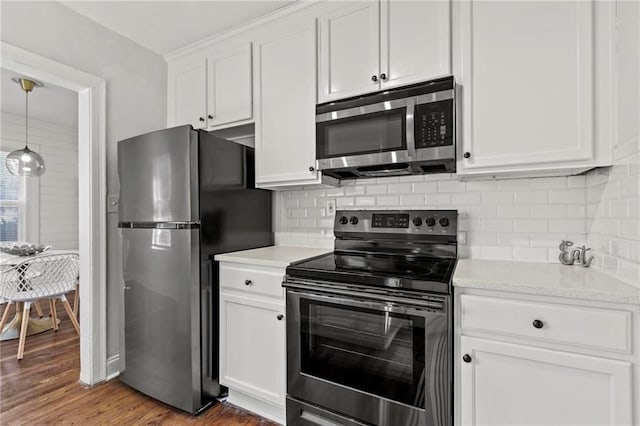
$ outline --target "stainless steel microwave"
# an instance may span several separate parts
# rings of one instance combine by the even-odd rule
[[[455,83],[452,75],[430,81],[323,104],[316,105],[316,156],[318,169],[325,175],[341,179],[394,176],[442,172],[455,173],[455,135]]]

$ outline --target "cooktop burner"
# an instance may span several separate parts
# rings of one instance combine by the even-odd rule
[[[419,211],[337,211],[334,230],[336,237],[335,252],[292,264],[287,269],[288,278],[371,287],[391,287],[397,289],[426,292],[450,293],[450,285],[457,257],[457,211],[447,211],[421,210]]]

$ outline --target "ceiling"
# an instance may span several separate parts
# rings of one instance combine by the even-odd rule
[[[29,117],[69,127],[77,127],[78,113],[78,101],[76,92],[53,85],[46,82],[40,81],[43,85],[42,87],[35,87],[29,95]],[[21,88],[19,84],[12,81],[13,77],[29,77],[4,69],[0,69],[0,95],[1,101],[0,110],[14,115],[25,116],[25,93]]]
[[[159,54],[163,55],[206,37],[244,24],[282,7],[295,3],[297,0],[275,0],[250,1],[246,0],[164,1],[63,1],[61,3],[78,13],[117,33]]]

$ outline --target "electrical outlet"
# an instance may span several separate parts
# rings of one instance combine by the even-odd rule
[[[330,216],[335,215],[336,209],[336,203],[335,199],[328,199],[326,203],[326,212],[328,216]]]

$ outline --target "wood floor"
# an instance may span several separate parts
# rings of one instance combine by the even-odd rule
[[[271,426],[276,424],[226,403],[219,403],[198,417],[194,417],[156,401],[128,387],[116,379],[93,387],[87,387],[79,384],[79,339],[61,306],[57,311],[61,322],[59,332],[50,331],[27,337],[23,361],[17,361],[16,356],[18,340],[0,342],[0,425],[32,425],[55,424],[102,425],[118,424],[127,425],[221,425]],[[0,313],[6,308],[2,304]],[[45,308],[45,315],[50,312]]]

